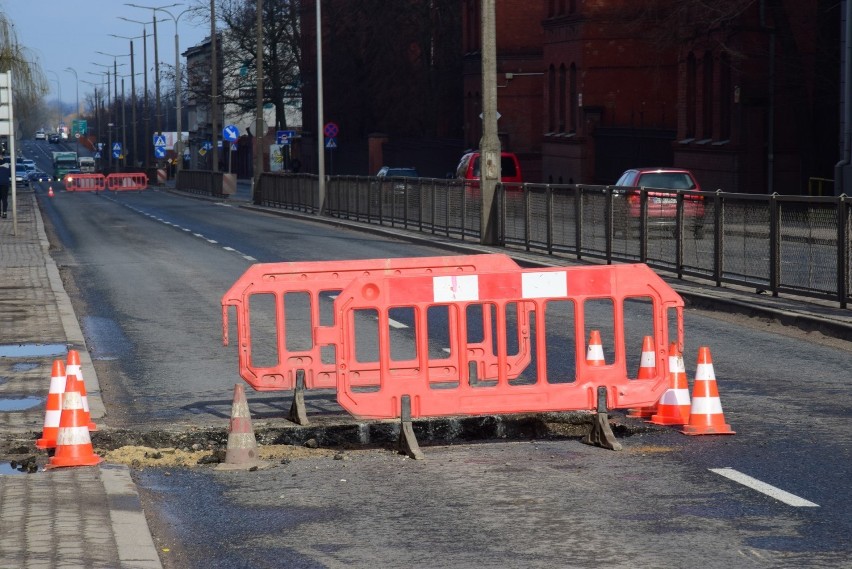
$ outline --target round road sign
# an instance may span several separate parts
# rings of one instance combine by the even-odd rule
[[[339,133],[338,125],[332,122],[328,122],[324,127],[324,133],[326,137],[333,138],[337,137]]]

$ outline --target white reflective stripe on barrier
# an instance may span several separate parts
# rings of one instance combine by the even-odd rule
[[[719,415],[723,414],[720,398],[718,397],[694,397],[692,401],[692,406],[691,411],[693,414],[704,415]]]
[[[57,447],[62,446],[71,445],[90,444],[91,442],[88,426],[81,426],[79,427],[70,427],[60,428],[57,438]]]
[[[660,404],[669,405],[690,405],[690,395],[688,389],[668,389],[662,396],[659,402]]]

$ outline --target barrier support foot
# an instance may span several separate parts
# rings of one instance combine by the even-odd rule
[[[288,419],[296,424],[304,426],[310,424],[307,417],[304,399],[305,383],[305,370],[299,369],[296,373],[296,379],[291,407],[288,415]]]
[[[612,450],[622,450],[622,445],[616,440],[609,423],[606,404],[607,400],[607,389],[603,386],[598,386],[597,411],[592,424],[589,434],[583,439],[582,443],[598,446]]]
[[[411,418],[411,407],[410,396],[404,394],[401,399],[401,425],[398,443],[398,450],[399,454],[404,454],[415,460],[422,460],[424,456],[420,448],[414,433]]]

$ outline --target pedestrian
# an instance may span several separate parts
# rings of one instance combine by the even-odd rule
[[[11,176],[10,163],[7,162],[0,165],[0,217],[5,218],[7,217],[7,211],[8,195],[11,183]]]

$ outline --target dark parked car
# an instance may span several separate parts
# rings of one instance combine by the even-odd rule
[[[693,174],[689,170],[665,167],[631,168],[624,172],[614,186],[621,188],[646,188],[684,191],[683,209],[684,215],[684,225],[691,230],[696,238],[702,238],[704,231],[704,196],[690,194],[701,191],[700,185]],[[648,192],[647,207],[648,227],[676,228],[677,192]],[[630,236],[638,225],[641,215],[641,200],[639,191],[621,191],[614,194],[619,199],[615,204],[615,223],[623,222],[626,236]]]
[[[520,163],[516,155],[510,152],[501,152],[501,181],[510,189],[520,189],[523,182]],[[456,179],[471,180],[477,181],[470,183],[470,187],[475,188],[479,187],[478,183],[481,175],[481,158],[479,152],[467,152],[461,159],[456,169]]]
[[[57,133],[50,133],[48,136],[48,143],[51,143],[56,144],[60,143],[61,139],[60,135]]]

